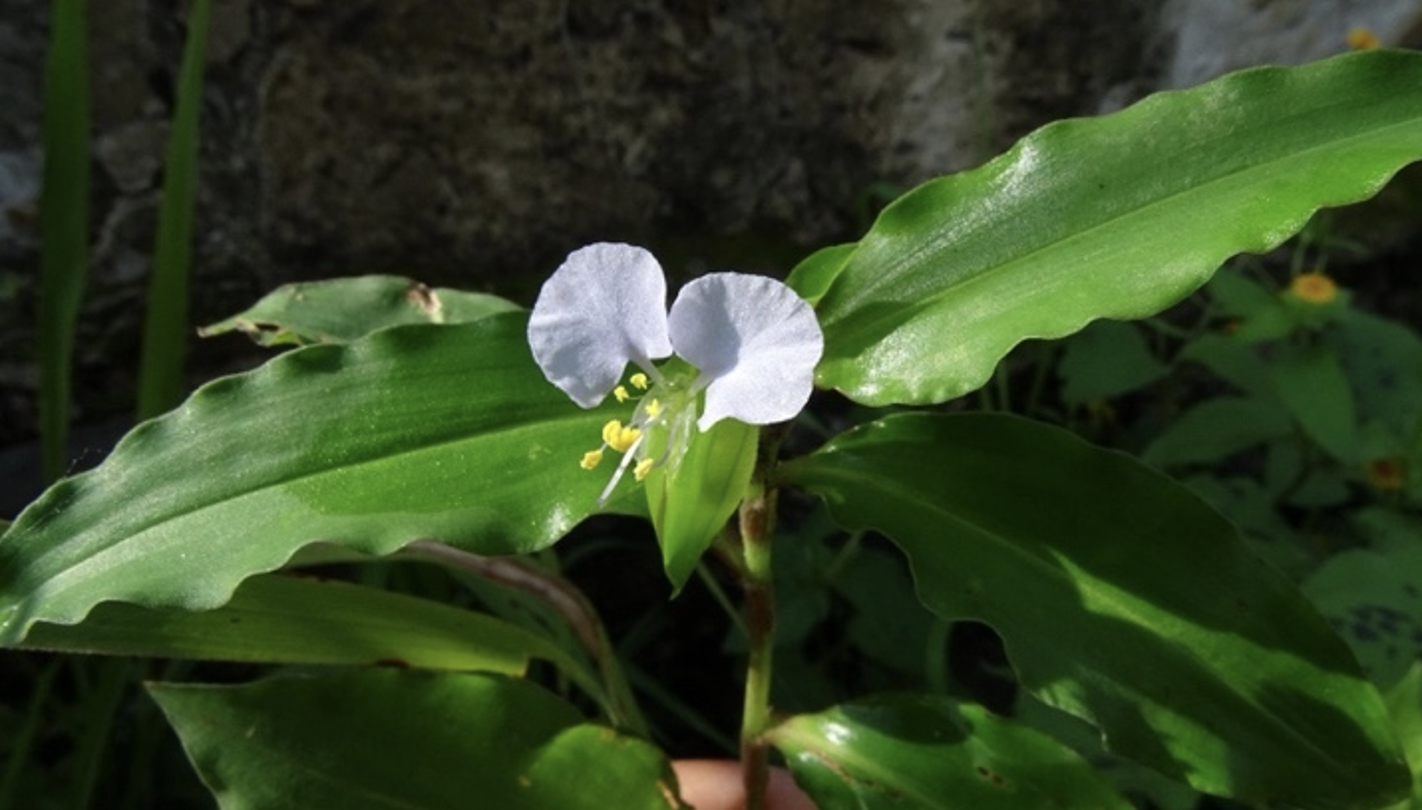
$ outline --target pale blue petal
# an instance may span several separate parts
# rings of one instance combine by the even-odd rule
[[[678,354],[700,370],[702,383],[709,381],[703,413],[697,423],[703,432],[723,418],[732,417],[748,424],[763,425],[791,419],[803,409],[811,393],[815,368],[823,352],[823,335],[812,308],[784,283],[765,277],[732,273],[714,273],[685,285],[670,310],[669,325],[671,342]]]
[[[574,251],[545,283],[531,313],[527,337],[534,357],[546,378],[584,408],[596,407],[618,383],[629,361],[648,369],[651,360],[671,355],[666,312],[666,281],[660,265],[647,250],[626,244],[598,243]]]

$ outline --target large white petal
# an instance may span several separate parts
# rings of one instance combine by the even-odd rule
[[[597,243],[574,251],[545,283],[534,306],[528,326],[528,339],[534,357],[546,378],[584,408],[596,407],[617,384],[630,360],[648,368],[650,360],[666,357],[672,352],[667,325],[665,276],[654,256],[642,248],[623,244]]]
[[[765,277],[733,273],[717,273],[704,276],[686,285],[673,303],[669,317],[670,339],[678,354],[699,369],[704,378],[711,380],[698,426],[704,432],[722,418],[732,417],[749,424],[769,424],[792,418],[804,407],[811,393],[815,368],[823,352],[823,335],[812,308],[784,283]]]

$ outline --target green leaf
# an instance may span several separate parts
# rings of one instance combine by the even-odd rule
[[[1093,448],[1065,431],[1004,415],[911,415],[892,416],[844,434],[816,453],[782,467],[786,479],[824,497],[839,523],[851,529],[879,529],[910,557],[920,599],[942,619],[976,618],[999,630],[1022,684],[1041,700],[1097,724],[1111,749],[1207,791],[1261,804],[1278,803],[1313,808],[1370,806],[1395,798],[1407,781],[1379,694],[1360,674],[1346,646],[1284,577],[1248,553],[1229,524],[1183,488],[1122,454]]]
[[[940,402],[973,390],[989,378],[998,360],[1023,339],[1063,337],[1096,318],[1136,319],[1161,310],[1198,288],[1234,253],[1267,251],[1298,230],[1319,207],[1355,202],[1374,194],[1396,170],[1422,156],[1422,53],[1372,51],[1293,68],[1263,68],[1236,73],[1191,90],[1159,93],[1108,117],[1051,123],[982,168],[929,182],[890,205],[856,247],[817,304],[827,343],[817,381],[867,405]]]
[[[816,304],[829,288],[855,250],[856,245],[852,243],[822,248],[800,262],[791,272],[786,280],[786,284],[812,305]]]
[[[1337,329],[1325,333],[1325,339],[1338,351],[1341,364],[1357,396],[1357,406],[1360,417],[1382,423],[1394,435],[1399,451],[1407,437],[1417,430],[1422,413],[1422,340],[1415,331],[1403,324],[1391,321],[1354,309],[1348,309],[1339,316]]]
[[[992,810],[1056,810],[1060,808],[1113,808],[1127,810],[1132,806],[1110,788],[1080,756],[1038,731],[991,713],[982,707],[935,696],[892,696],[855,701],[817,714],[794,717],[774,727],[766,736],[786,757],[796,780],[822,808],[874,810],[881,808]]]
[[[912,592],[907,569],[902,559],[889,549],[861,548],[834,586],[853,610],[844,633],[862,656],[895,668],[902,672],[918,675],[924,671],[925,662],[935,652],[941,653],[941,648],[928,646],[935,620],[918,602]]]
[[[1274,402],[1245,397],[1217,397],[1198,404],[1180,416],[1156,437],[1142,454],[1143,461],[1158,466],[1169,466],[1193,463],[1213,463],[1252,446],[1288,435],[1292,432],[1292,425],[1287,412]]]
[[[1285,573],[1295,581],[1312,569],[1317,563],[1308,552],[1310,544],[1280,513],[1275,494],[1266,489],[1256,478],[1242,475],[1230,477],[1212,473],[1207,467],[1198,474],[1183,478],[1181,482],[1208,505],[1233,523],[1254,554]],[[1270,450],[1290,445],[1276,444]]]
[[[1285,337],[1297,329],[1298,325],[1279,295],[1266,289],[1239,272],[1219,272],[1212,277],[1205,289],[1224,313],[1238,319],[1230,334],[1234,340],[1251,343],[1273,340]]]
[[[1139,329],[1130,324],[1113,321],[1100,321],[1092,324],[1066,342],[1064,352],[1057,370],[1064,381],[1062,397],[1068,404],[1078,405],[1094,400],[1116,397],[1139,389],[1165,376],[1169,369],[1152,355]]]
[[[755,464],[760,429],[732,419],[724,419],[704,433],[692,427],[690,444],[675,470],[668,475],[663,467],[654,467],[645,481],[649,510],[662,552],[665,569],[675,591],[679,592],[694,571],[703,554],[722,530],[744,496]]]
[[[492,295],[429,287],[408,278],[376,275],[283,285],[267,295],[249,309],[198,331],[204,338],[239,330],[263,346],[350,342],[378,330],[404,324],[429,323],[464,323],[520,308],[511,301]]]
[[[1375,549],[1349,549],[1334,555],[1303,582],[1302,589],[1352,647],[1358,659],[1373,681],[1384,687],[1394,685],[1422,656],[1422,547],[1413,536],[1411,544]]]
[[[1273,402],[1278,400],[1278,394],[1270,379],[1268,366],[1259,348],[1231,335],[1215,333],[1205,333],[1182,347],[1179,359],[1199,364],[1232,385],[1255,398]]]
[[[40,213],[41,244],[37,326],[40,431],[43,445],[43,470],[46,481],[61,477],[67,464],[74,337],[89,266],[91,125],[87,19],[85,0],[57,0],[50,4],[50,36],[45,64],[44,143],[43,184]]]
[[[153,261],[148,285],[139,371],[137,416],[141,420],[163,413],[180,402],[185,388],[184,363],[189,335],[189,280],[199,165],[199,127],[202,109],[206,42],[209,24],[210,0],[194,0],[187,19],[187,33],[175,96],[175,107],[165,162]]]
[[[432,601],[336,581],[293,576],[266,575],[246,580],[225,606],[211,611],[194,612],[150,609],[113,601],[97,606],[81,624],[68,626],[40,623],[32,627],[22,646],[29,649],[169,658],[291,664],[350,665],[386,665],[429,669],[474,670],[521,676],[532,656],[562,662],[565,657],[544,640],[509,623]]]
[[[1390,690],[1387,697],[1388,705],[1406,753],[1413,779],[1410,799],[1392,810],[1417,810],[1422,807],[1422,663],[1414,663],[1403,679]]]
[[[433,538],[481,554],[523,553],[548,546],[594,510],[603,479],[578,468],[579,454],[597,441],[610,410],[581,410],[541,376],[525,343],[526,315],[509,313],[460,326],[416,326],[384,330],[352,344],[314,346],[286,353],[252,372],[215,381],[198,390],[180,409],[132,430],[100,468],[58,483],[22,513],[0,542],[0,644],[15,643],[35,619],[71,625],[104,599],[197,610],[221,606],[242,578],[281,567],[297,549],[317,539],[374,555],[388,553],[417,538]],[[610,508],[636,512],[640,497],[615,500]]]
[[[511,810],[641,808],[660,810],[683,805],[673,800],[675,780],[665,756],[647,743],[584,722],[572,707],[530,683],[496,677],[375,670],[326,677],[280,679],[239,686],[150,685],[149,690],[177,731],[194,765],[223,808],[383,810],[489,807]]]
[[[1349,465],[1358,463],[1357,429],[1353,393],[1335,352],[1316,347],[1285,347],[1270,365],[1271,377],[1279,392],[1280,398],[1306,435],[1337,460]]]

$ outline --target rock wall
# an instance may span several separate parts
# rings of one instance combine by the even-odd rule
[[[595,239],[628,239],[655,247],[675,274],[719,265],[779,273],[815,246],[856,236],[883,191],[976,164],[1048,120],[1115,109],[1156,88],[1193,84],[1227,70],[1261,62],[1300,62],[1343,50],[1348,29],[1367,25],[1388,45],[1417,40],[1422,0],[1111,0],[1107,2],[951,0],[709,2],[520,0],[214,0],[204,104],[193,316],[200,321],[224,316],[280,282],[343,274],[395,272],[529,300],[537,284],[569,249]],[[100,409],[126,404],[185,18],[178,0],[96,0],[90,3],[94,105],[94,266],[81,335],[80,398]],[[26,357],[32,333],[42,71],[47,0],[7,0],[0,31],[0,305],[0,386],[7,387],[0,443],[30,432],[33,373]]]

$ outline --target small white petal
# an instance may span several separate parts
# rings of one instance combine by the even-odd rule
[[[667,328],[665,276],[659,264],[647,250],[626,244],[598,243],[574,251],[544,284],[531,314],[527,335],[534,358],[547,379],[585,409],[597,406],[618,383],[629,360],[647,369],[652,361],[672,354]]]
[[[699,369],[704,379],[709,379],[704,410],[697,424],[703,432],[723,418],[732,417],[748,424],[763,425],[790,419],[804,408],[813,387],[813,372],[823,352],[823,335],[812,308],[784,283],[765,277],[732,273],[714,273],[686,284],[673,304],[669,317],[670,339],[678,354]]]

